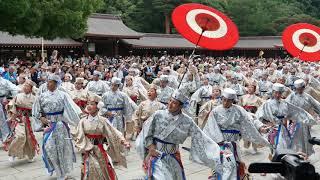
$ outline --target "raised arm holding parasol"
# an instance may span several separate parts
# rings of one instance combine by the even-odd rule
[[[239,38],[238,30],[235,24],[225,15],[219,11],[211,7],[206,6],[201,4],[193,3],[179,5],[172,13],[172,20],[175,27],[180,34],[189,41],[195,44],[195,46],[189,58],[187,68],[194,57],[195,52],[198,46],[209,49],[214,50],[225,50],[230,49],[238,42]],[[187,71],[185,71],[181,79],[183,79]],[[180,81],[179,88],[181,84]]]

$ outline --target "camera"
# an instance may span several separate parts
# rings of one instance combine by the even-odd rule
[[[271,161],[273,162],[269,163],[251,163],[249,166],[248,171],[251,173],[278,173],[286,179],[289,180],[298,180],[302,179],[311,180],[320,180],[320,176],[317,172],[316,174],[315,168],[313,165],[306,161],[300,156],[295,152],[293,152],[290,150],[277,150]],[[319,139],[315,138],[309,139],[309,143],[316,145],[319,145],[320,143]]]

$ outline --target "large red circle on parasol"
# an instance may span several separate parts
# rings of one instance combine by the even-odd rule
[[[239,35],[237,27],[228,17],[219,11],[211,7],[206,6],[201,4],[193,3],[190,3],[181,5],[174,9],[172,16],[172,20],[174,25],[177,30],[181,35],[192,43],[197,44],[203,30],[205,30],[202,35],[198,44],[200,46],[204,48],[215,50],[223,50],[230,49],[237,43],[239,39]]]
[[[316,26],[310,24],[304,23],[297,23],[299,24],[295,24],[291,25],[285,29],[282,36],[282,40],[284,48],[293,56],[305,61],[320,61],[320,28]]]

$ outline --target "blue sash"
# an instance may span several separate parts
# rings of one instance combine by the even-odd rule
[[[58,115],[63,114],[64,111],[57,111],[59,112],[46,113],[44,113],[48,116]]]
[[[120,108],[109,108],[106,110],[111,111],[121,111],[125,109],[122,107],[118,107]]]
[[[238,130],[221,130],[222,133],[226,133],[235,134],[240,134],[240,131]]]

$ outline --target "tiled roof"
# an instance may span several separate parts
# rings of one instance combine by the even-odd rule
[[[108,14],[92,14],[88,19],[88,29],[86,35],[86,36],[103,37],[109,37],[126,38],[130,39],[132,38],[136,39],[140,38],[143,34],[137,32],[131,29],[124,24],[119,16],[112,15]]]
[[[181,36],[177,34],[156,34],[148,33],[138,40],[128,39],[124,39],[123,41],[128,44],[135,48],[161,49],[165,48],[180,49],[190,49],[194,48],[194,45],[185,39]],[[255,37],[241,37],[237,44],[235,45],[234,49],[276,49],[283,46],[282,45],[281,36],[257,36]]]
[[[14,35],[16,36],[11,35],[6,32],[1,32],[0,30],[0,46],[41,46],[41,38],[30,38],[20,35]],[[44,40],[44,45],[45,47],[54,46],[63,46],[67,47],[82,46],[82,43],[76,41],[71,39],[61,39],[57,38],[59,39],[49,40]]]

